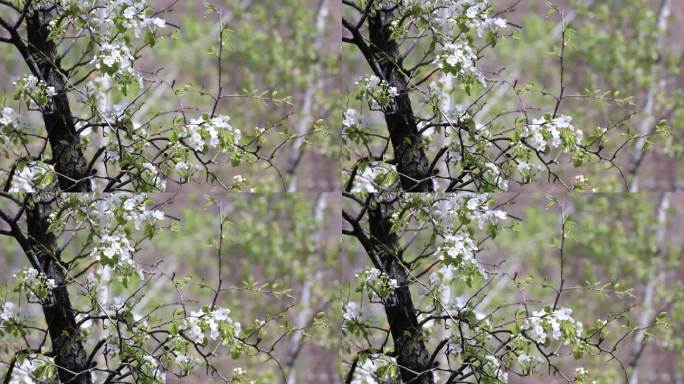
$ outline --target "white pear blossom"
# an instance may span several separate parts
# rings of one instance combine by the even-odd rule
[[[0,127],[9,126],[16,126],[18,121],[18,117],[16,113],[12,108],[8,107],[4,107],[0,113]]]
[[[28,75],[19,79],[19,80],[13,82],[13,85],[18,88],[16,97],[29,101],[32,108],[39,107],[44,107],[48,105],[50,98],[56,95],[56,91],[54,87],[49,85],[43,81],[32,75]]]
[[[166,181],[164,178],[164,174],[159,170],[157,166],[149,162],[142,163],[141,175],[143,180],[148,184],[153,186],[158,191],[166,191]]]
[[[501,383],[508,383],[508,374],[505,369],[499,362],[496,356],[492,355],[487,355],[485,358],[485,364],[483,368],[485,372],[494,377]]]
[[[134,271],[141,280],[145,278],[142,268],[133,260],[132,256],[135,250],[129,240],[123,232],[117,232],[116,234],[103,236],[100,240],[99,244],[92,250],[91,255],[93,257],[104,266],[114,268],[117,272]]]
[[[359,282],[360,288],[363,290],[367,290],[373,296],[377,295],[377,296],[384,300],[389,298],[392,294],[393,290],[399,288],[399,284],[397,280],[388,276],[385,272],[383,272],[376,268],[369,268],[359,273],[355,274],[355,276]]]
[[[212,149],[218,147],[221,139],[225,141],[223,150],[227,150],[239,144],[241,137],[241,133],[239,129],[235,128],[229,123],[230,117],[223,115],[212,118],[205,116],[193,119],[187,124],[181,132],[181,136],[189,147],[194,150],[201,152],[208,148]]]
[[[364,170],[359,174],[356,175],[351,191],[353,193],[376,193],[380,190],[391,186],[396,180],[396,166],[381,162],[372,162],[366,166]]]
[[[446,72],[451,73],[460,78],[472,77],[478,80],[482,85],[486,85],[486,80],[483,74],[475,65],[477,59],[477,55],[471,46],[466,42],[457,41],[457,42],[445,44],[440,55],[437,56],[435,60],[440,68],[444,68]]]
[[[352,128],[356,127],[360,125],[362,121],[360,113],[356,110],[352,108],[348,108],[344,113],[343,126],[345,128]]]
[[[478,37],[483,37],[485,32],[489,30],[495,31],[506,27],[507,23],[505,19],[490,16],[490,6],[488,0],[438,0],[429,2],[425,2],[418,0],[412,0],[413,3],[417,3],[423,10],[425,19],[432,16],[429,27],[447,38],[455,38],[454,33],[458,33],[461,29],[456,27],[460,22],[467,28],[474,31]]]
[[[53,289],[57,287],[55,280],[46,276],[43,272],[40,272],[33,268],[25,268],[13,274],[17,290],[20,291],[25,291],[31,300],[45,300]]]
[[[548,116],[532,120],[532,123],[525,126],[522,132],[522,137],[527,139],[527,144],[537,151],[544,151],[546,147],[557,148],[562,147],[565,152],[569,152],[571,148],[582,144],[584,135],[582,130],[576,128],[571,124],[572,118],[568,116],[562,115],[555,118]]]
[[[181,365],[189,363],[191,360],[188,356],[181,354],[180,354],[175,357],[175,361],[177,365]]]
[[[35,193],[40,189],[39,184],[39,180],[44,179],[48,174],[52,172],[52,167],[46,164],[37,162],[33,162],[25,165],[23,168],[16,171],[13,176],[9,191],[11,193]]]
[[[370,268],[368,269],[355,275],[357,278],[361,278],[368,284],[373,284],[383,276],[384,274],[383,272],[376,268]]]
[[[103,35],[110,36],[115,32],[114,27],[114,23],[109,16],[115,14],[119,14],[123,15],[124,19],[121,26],[132,31],[136,38],[140,38],[143,32],[148,31],[152,32],[159,28],[163,28],[166,24],[165,20],[157,17],[150,17],[146,15],[147,1],[135,0],[108,0],[101,3],[102,9],[94,9],[96,17],[92,18],[91,23],[97,26]]]
[[[133,67],[134,58],[129,48],[121,43],[115,42],[113,43],[104,43],[100,46],[98,54],[93,57],[92,62],[95,66],[95,68],[107,74],[116,78],[132,78],[136,80],[141,84],[142,78],[138,72]]]
[[[467,199],[466,208],[467,209],[466,216],[471,220],[475,220],[478,224],[479,229],[483,229],[487,224],[496,225],[507,219],[507,214],[505,211],[498,209],[490,209],[489,206],[490,196],[487,194],[472,194],[468,195],[462,195],[464,199]]]
[[[523,174],[531,169],[531,167],[527,162],[523,161],[519,161],[516,167],[519,173]]]
[[[162,367],[157,363],[157,359],[153,356],[149,355],[145,355],[142,362],[141,369],[142,373],[146,375],[146,379],[152,379],[156,383],[166,383],[166,375]]]
[[[439,256],[439,259],[444,261],[448,265],[452,265],[458,269],[473,269],[477,271],[482,275],[486,275],[485,270],[475,258],[475,254],[478,250],[477,245],[473,239],[466,232],[460,231],[445,236],[442,243],[436,251]]]
[[[230,317],[230,310],[226,308],[217,308],[212,311],[205,309],[193,312],[183,321],[182,328],[188,338],[195,343],[202,344],[207,340],[216,341],[220,340],[225,343],[232,343],[234,338],[238,337],[241,331],[241,324]],[[219,332],[222,328],[224,332]]]
[[[55,364],[53,358],[38,354],[30,354],[25,356],[22,362],[14,367],[11,377],[9,377],[9,384],[32,384],[48,382],[52,379],[56,370]]]
[[[11,302],[7,301],[0,308],[0,329],[4,328],[4,323],[14,321],[17,317],[17,308],[15,304]]]
[[[554,311],[550,309],[544,309],[533,312],[532,316],[528,317],[523,324],[523,329],[527,332],[527,336],[534,341],[541,344],[545,343],[548,338],[558,341],[563,339],[562,326],[567,325],[574,326],[575,334],[568,337],[581,337],[583,330],[583,324],[571,317],[572,310],[568,308],[559,308]],[[567,343],[568,339],[563,340]]]
[[[146,194],[137,194],[122,192],[100,195],[83,195],[80,199],[82,213],[96,236],[97,242],[90,254],[99,264],[97,274],[108,281],[112,271],[116,272],[116,276],[125,279],[130,275],[137,275],[140,279],[144,278],[143,270],[133,258],[134,251],[134,242],[129,231],[123,229],[130,224],[135,230],[139,230],[146,226],[153,226],[166,217],[161,210],[147,208],[148,199]],[[55,217],[50,217],[53,221],[59,219]]]
[[[389,85],[387,81],[381,79],[374,75],[365,77],[355,82],[356,87],[359,88],[360,95],[369,97],[372,101],[374,107],[380,106],[387,107],[390,103],[392,98],[396,97],[399,93],[397,88]]]
[[[497,165],[491,162],[485,164],[483,173],[486,180],[497,187],[501,191],[505,192],[508,191],[508,181]]]
[[[146,208],[147,200],[147,194],[136,194],[125,192],[116,192],[84,200],[84,204],[87,204],[89,208],[86,212],[87,219],[91,222],[100,233],[105,234],[109,233],[117,226],[118,222],[116,221],[117,215],[127,222],[132,222],[136,230],[141,229],[143,224],[153,224],[158,221],[164,219],[164,213],[159,210],[151,210]]]
[[[344,314],[343,312],[343,317],[344,321],[353,321],[359,318],[359,309],[358,305],[354,302],[348,302],[343,306]]]
[[[530,362],[534,361],[534,357],[532,356],[530,356],[524,353],[521,353],[517,358],[518,363],[521,365],[527,364]]]
[[[369,356],[356,367],[352,380],[350,384],[380,384],[389,382],[393,382],[399,378],[392,376],[397,373],[395,370],[387,369],[388,366],[392,367],[396,367],[396,361],[394,358],[378,354],[374,354]]]

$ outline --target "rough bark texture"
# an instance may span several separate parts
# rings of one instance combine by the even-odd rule
[[[87,371],[87,355],[80,337],[80,333],[75,321],[74,313],[66,286],[64,285],[65,273],[60,261],[59,255],[56,251],[56,240],[53,234],[49,233],[47,217],[48,206],[37,201],[27,209],[28,244],[30,251],[47,277],[54,280],[57,286],[52,292],[43,306],[43,311],[50,335],[55,362],[58,367],[58,374],[61,383],[78,384],[92,384],[91,374]]]
[[[30,56],[35,63],[42,79],[49,86],[53,86],[57,94],[51,98],[42,113],[52,152],[55,170],[57,172],[60,189],[71,192],[85,192],[91,190],[90,181],[86,179],[87,167],[84,156],[79,144],[79,136],[76,131],[67,96],[64,91],[65,85],[65,79],[57,61],[56,47],[53,41],[49,39],[48,23],[50,19],[49,11],[37,10],[30,13],[27,18],[28,49]]]
[[[433,190],[433,184],[430,178],[428,160],[422,145],[422,141],[418,132],[416,120],[407,90],[407,79],[398,61],[400,56],[397,44],[390,39],[391,34],[390,25],[392,18],[392,11],[381,10],[374,13],[369,19],[369,32],[373,54],[386,80],[390,86],[396,87],[399,95],[395,96],[384,114],[397,163],[397,170],[400,174],[400,182],[403,190],[414,192],[428,192]]]
[[[391,207],[383,203],[379,203],[369,210],[369,224],[372,238],[382,269],[389,277],[397,280],[399,286],[385,304],[385,310],[392,336],[398,364],[400,368],[402,383],[421,384],[432,384],[434,381],[428,365],[430,358],[423,339],[422,330],[418,324],[415,309],[407,283],[407,274],[397,253],[398,245],[398,240],[395,234],[390,233],[391,224],[390,220],[391,212]]]

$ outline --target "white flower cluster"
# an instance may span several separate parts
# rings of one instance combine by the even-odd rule
[[[13,85],[18,88],[16,98],[19,99],[21,98],[29,101],[31,107],[43,107],[47,105],[50,98],[56,95],[55,87],[47,85],[44,81],[39,79],[32,75],[30,75],[13,82]]]
[[[12,178],[12,181],[9,190],[10,193],[35,193],[39,190],[41,185],[45,185],[49,183],[49,180],[53,170],[51,165],[37,162],[31,162],[15,172]]]
[[[496,356],[492,355],[487,355],[485,358],[483,369],[489,377],[495,378],[499,383],[508,383],[508,374],[505,368],[501,366]]]
[[[524,174],[526,172],[530,171],[532,168],[532,166],[528,163],[524,161],[519,161],[517,165],[516,164],[516,168],[520,174]]]
[[[159,170],[157,166],[149,162],[142,163],[140,174],[141,180],[148,185],[153,186],[153,190],[162,192],[166,190],[166,181],[163,173]]]
[[[478,37],[483,37],[485,32],[491,30],[495,30],[506,27],[507,23],[505,19],[490,16],[489,0],[439,0],[432,2],[425,2],[418,0],[413,0],[414,3],[418,3],[424,10],[426,17],[433,14],[434,23],[431,23],[431,27],[446,36],[458,35],[461,30],[460,25],[475,31]]]
[[[13,303],[8,301],[3,304],[0,308],[0,329],[5,327],[4,323],[13,321],[16,319],[17,315],[16,305]]]
[[[575,377],[574,381],[580,383],[584,383],[589,381],[586,380],[590,379],[589,375],[589,371],[583,367],[580,366],[575,369]],[[596,384],[597,383],[596,379],[591,381],[592,384]]]
[[[157,17],[148,17],[146,14],[145,9],[147,5],[145,1],[135,0],[119,0],[115,1],[110,1],[110,12],[116,10],[111,8],[115,8],[119,10],[123,9],[122,14],[125,20],[123,24],[124,27],[133,31],[136,38],[139,38],[145,30],[153,31],[159,28],[163,28],[167,25],[165,20]]]
[[[142,77],[133,67],[134,58],[126,44],[116,43],[103,43],[100,47],[98,54],[93,57],[92,62],[97,70],[118,79],[135,79],[140,85],[142,82]]]
[[[191,357],[181,353],[179,353],[174,360],[176,364],[180,369],[183,374],[188,374],[194,366],[200,362],[200,359],[195,357]]]
[[[44,273],[40,272],[33,268],[26,268],[12,275],[16,282],[16,289],[19,291],[27,291],[31,299],[45,300],[49,295],[52,289],[57,287],[55,280],[47,277]]]
[[[374,75],[365,77],[355,82],[355,86],[359,88],[360,94],[363,96],[369,96],[373,102],[373,106],[378,106],[387,107],[390,103],[392,98],[397,97],[399,93],[397,88],[388,84],[387,81],[381,79]]]
[[[148,16],[148,2],[144,0],[96,0],[87,2],[68,0],[63,0],[65,9],[75,10],[75,12],[60,20],[51,20],[50,27],[53,31],[58,32],[61,25],[68,23],[85,24],[85,29],[94,32],[90,35],[101,46],[100,51],[93,59],[96,68],[121,80],[133,79],[141,82],[142,78],[138,72],[133,69],[131,39],[125,32],[132,32],[134,38],[138,39],[145,33],[155,34],[160,28],[167,26],[165,20],[157,17]]]
[[[53,358],[38,354],[30,354],[23,357],[23,361],[15,366],[9,379],[9,384],[32,384],[50,382],[55,375],[56,369]]]
[[[382,162],[374,162],[367,165],[361,173],[356,175],[351,191],[353,193],[376,193],[385,188],[389,187],[395,183],[397,179],[396,177],[397,173],[395,166]]]
[[[233,320],[230,316],[230,310],[226,308],[217,308],[212,311],[206,308],[202,310],[192,312],[189,317],[184,320],[182,327],[187,338],[195,343],[202,344],[207,340],[215,341],[220,340],[226,343],[232,342],[232,340],[239,336],[241,330],[241,326],[239,322]]]
[[[523,322],[523,330],[525,330],[528,337],[537,343],[544,344],[549,337],[554,340],[562,340],[567,342],[571,339],[581,337],[583,330],[583,324],[571,317],[572,310],[568,308],[558,308],[553,312],[549,307],[535,312]],[[568,326],[575,332],[569,332]]]
[[[446,265],[454,267],[459,270],[473,268],[478,271],[483,275],[487,274],[484,269],[475,258],[475,255],[478,250],[477,245],[470,235],[462,231],[461,231],[444,236],[443,243],[436,250],[440,260],[444,261]]]
[[[527,353],[522,353],[517,357],[517,361],[520,366],[527,370],[531,370],[535,365],[542,362],[544,360],[540,357],[526,354]]]
[[[417,24],[425,24],[436,38],[438,45],[442,46],[442,52],[435,60],[440,67],[460,78],[471,78],[475,79],[484,85],[486,81],[483,75],[475,66],[476,56],[474,48],[467,32],[473,31],[477,37],[482,38],[487,31],[494,31],[506,27],[508,23],[504,19],[490,16],[491,9],[488,0],[438,0],[427,2],[419,0],[412,0],[405,7],[408,11],[411,19],[417,17],[423,20],[408,20]]]
[[[509,186],[508,181],[505,176],[496,164],[491,162],[487,162],[484,167],[483,174],[484,180],[488,183],[496,187],[498,191],[507,192]]]
[[[134,137],[147,138],[147,132],[140,123],[129,115],[132,103],[127,102],[112,104],[109,93],[112,89],[112,84],[116,83],[110,75],[106,73],[101,73],[92,80],[88,81],[82,91],[78,94],[79,100],[95,109],[97,114],[97,119],[103,121],[102,131],[105,135],[112,131],[112,135],[120,137],[117,127],[127,126],[126,133]],[[110,145],[106,158],[107,160],[116,161],[120,160],[118,140],[114,140]],[[87,137],[93,132],[92,126],[81,130],[78,124],[83,124],[86,122],[77,122],[77,128],[82,136]],[[129,146],[125,146],[123,149],[128,152],[132,152]]]
[[[507,214],[505,211],[497,209],[490,209],[489,206],[491,200],[489,194],[466,194],[461,196],[468,201],[465,206],[466,210],[466,215],[469,220],[473,220],[477,222],[479,228],[483,229],[487,224],[496,225],[507,219]]]
[[[193,119],[186,125],[181,133],[181,137],[186,139],[186,144],[195,151],[203,152],[206,148],[215,148],[220,145],[226,150],[239,144],[241,138],[241,134],[240,130],[231,126],[229,122],[230,120],[229,116],[222,115],[212,118],[205,116]]]
[[[376,295],[382,299],[385,300],[391,296],[393,291],[399,287],[398,281],[395,279],[390,277],[385,273],[376,268],[370,268],[354,275],[360,281],[359,286],[359,290],[368,290],[371,294]]]
[[[479,37],[482,37],[485,31],[490,30],[494,30],[507,27],[507,22],[505,19],[496,17],[494,18],[490,17],[488,0],[461,0],[459,2],[462,7],[467,7],[465,14],[466,18],[466,24],[469,28],[474,29]]]
[[[582,187],[588,183],[588,180],[584,175],[580,174],[578,175],[576,175],[575,178],[574,177],[576,187]]]
[[[125,192],[117,192],[115,193],[105,194],[90,201],[85,201],[89,208],[86,213],[90,222],[101,230],[97,231],[103,234],[111,233],[119,223],[118,218],[125,222],[132,222],[136,230],[140,230],[144,224],[152,224],[165,218],[163,211],[147,209],[147,194],[136,194]]]
[[[107,281],[112,271],[116,271],[118,277],[125,279],[133,273],[141,279],[144,277],[142,268],[133,260],[134,249],[133,242],[124,228],[128,223],[132,224],[135,230],[141,230],[144,225],[154,225],[165,217],[163,211],[147,209],[147,194],[135,194],[124,192],[117,192],[100,196],[92,195],[87,195],[82,198],[81,203],[84,209],[85,218],[91,225],[98,237],[98,242],[91,252],[91,256],[95,258],[99,263],[98,275]]]
[[[140,370],[144,376],[144,382],[157,383],[166,383],[166,375],[162,367],[160,367],[156,360],[154,356],[148,355],[144,355]]]
[[[16,113],[12,108],[8,107],[4,107],[0,113],[0,127],[12,127],[18,125],[18,117]]]
[[[359,317],[359,309],[358,304],[355,303],[350,301],[343,306],[343,319],[345,322],[349,322],[357,320]]]
[[[240,379],[244,378],[247,372],[242,368],[241,367],[237,367],[233,369],[233,376],[234,374],[233,380]]]
[[[454,125],[465,124],[472,118],[467,109],[470,105],[466,104],[459,104],[452,100],[451,93],[457,80],[456,76],[450,73],[443,73],[437,81],[431,81],[428,87],[428,91],[423,102],[436,105],[443,116],[439,116],[442,122],[448,122]],[[434,134],[434,128],[430,128],[421,132],[426,139]],[[489,132],[483,129],[481,125],[474,133],[480,136],[485,136]],[[432,102],[430,99],[436,99]],[[457,135],[450,135],[453,137]],[[425,124],[425,122],[420,123]]]
[[[134,270],[142,281],[144,278],[143,271],[131,257],[135,251],[128,238],[121,231],[116,234],[103,236],[99,241],[99,244],[92,250],[91,255],[93,257],[105,267],[113,268],[116,271],[120,272],[128,270]]]
[[[393,382],[397,379],[396,361],[394,358],[378,354],[374,354],[367,357],[356,367],[352,380],[350,384],[379,384]]]
[[[452,74],[461,79],[466,78],[472,78],[477,79],[484,87],[486,84],[486,80],[483,74],[475,65],[477,56],[472,47],[466,42],[456,41],[457,42],[445,44],[442,49],[442,53],[435,58],[438,67],[443,69],[448,73]]]
[[[345,128],[353,128],[361,125],[362,121],[362,117],[360,113],[356,110],[352,108],[348,108],[344,113],[343,126]]]
[[[490,208],[491,200],[489,194],[478,194],[466,192],[461,193],[449,194],[447,199],[442,199],[436,204],[430,205],[431,215],[434,221],[442,224],[447,234],[443,237],[442,244],[436,249],[436,253],[443,264],[438,270],[432,273],[429,279],[431,287],[437,288],[442,304],[451,309],[462,309],[465,304],[461,297],[457,303],[451,303],[451,291],[450,284],[457,278],[467,281],[474,276],[486,276],[486,270],[475,258],[478,248],[477,243],[470,231],[462,225],[467,222],[475,224],[481,230],[488,226],[496,227],[507,218],[506,211]]]
[[[109,100],[108,93],[112,86],[112,77],[106,74],[102,74],[88,81],[83,89],[83,93],[77,96],[81,98],[78,101],[85,102],[90,98],[92,101],[94,106],[104,120],[111,124],[108,120]]]
[[[553,118],[549,115],[533,120],[532,123],[524,127],[522,133],[522,137],[527,139],[527,143],[536,150],[541,152],[545,151],[547,146],[554,148],[562,147],[567,152],[573,148],[582,144],[584,134],[582,130],[576,128],[571,124],[572,118],[568,116],[563,115]]]
[[[105,36],[111,36],[115,35],[117,31],[117,26],[134,33],[133,34],[137,39],[146,31],[153,32],[166,26],[166,21],[160,18],[147,16],[147,1],[143,0],[100,0],[91,10],[90,24]],[[119,17],[111,17],[117,15]]]
[[[450,228],[456,223],[461,223],[463,219],[477,224],[477,228],[482,229],[489,225],[497,226],[503,221],[507,219],[507,213],[503,210],[491,208],[492,199],[490,194],[486,193],[461,192],[457,193],[448,194],[445,199],[440,199],[439,203],[430,205],[431,210],[434,215],[436,220]]]

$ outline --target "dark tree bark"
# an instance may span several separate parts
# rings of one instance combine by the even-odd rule
[[[57,173],[60,190],[71,192],[86,192],[91,190],[90,182],[87,178],[87,164],[79,142],[79,136],[76,131],[73,118],[65,91],[65,77],[59,63],[55,44],[49,37],[48,24],[51,18],[49,11],[38,9],[28,14],[27,21],[28,45],[26,49],[28,56],[23,55],[30,68],[34,66],[40,77],[49,86],[53,86],[57,94],[51,98],[47,106],[43,108],[42,114],[50,145],[55,169]]]
[[[433,191],[433,184],[430,178],[428,161],[417,126],[409,95],[406,91],[407,87],[407,79],[406,74],[401,67],[399,50],[396,42],[390,39],[391,34],[390,23],[393,17],[392,11],[381,9],[373,14],[368,20],[370,41],[373,60],[377,63],[384,77],[390,86],[396,87],[398,94],[389,105],[384,114],[400,176],[400,182],[403,190],[414,192],[426,192]]]
[[[87,372],[88,366],[87,355],[80,337],[79,329],[76,323],[67,288],[64,284],[65,278],[65,268],[62,264],[57,249],[55,236],[48,231],[48,225],[47,214],[49,210],[48,204],[39,201],[29,202],[27,209],[27,224],[28,234],[26,249],[29,257],[39,264],[40,268],[47,278],[54,279],[57,287],[52,290],[42,307],[47,324],[59,377],[61,383],[78,384],[88,384],[92,383],[90,372]]]
[[[390,232],[391,224],[390,218],[392,211],[391,205],[382,202],[378,202],[369,208],[369,224],[374,251],[384,272],[391,278],[397,281],[399,288],[395,289],[392,296],[386,301],[384,305],[392,336],[396,355],[403,383],[420,384],[433,384],[433,378],[429,364],[430,358],[424,342],[422,330],[418,323],[415,309],[407,281],[407,274],[401,257],[398,253],[398,239],[396,234]]]

